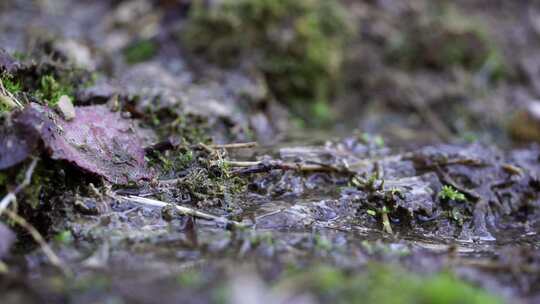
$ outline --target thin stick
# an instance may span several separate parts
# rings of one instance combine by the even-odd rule
[[[60,259],[53,251],[44,239],[36,228],[34,227],[23,218],[18,215],[14,212],[8,209],[4,210],[7,217],[27,231],[38,244],[40,246],[44,253],[52,264],[62,270],[66,275],[70,273],[70,270],[66,266]]]
[[[241,143],[221,144],[216,144],[208,146],[211,148],[218,149],[240,149],[253,148],[258,146],[258,143],[256,142],[247,142],[245,143]]]
[[[247,225],[236,221],[232,221],[222,217],[220,217],[206,213],[186,207],[177,205],[173,205],[178,212],[184,215],[192,216],[220,223],[224,223],[226,226],[231,226],[237,228],[246,228]],[[161,201],[142,197],[131,195],[126,196],[121,196],[117,197],[125,200],[134,202],[148,206],[159,207],[163,207],[171,205],[171,204]]]
[[[232,167],[243,168],[230,172],[234,175],[238,175],[267,172],[275,169],[287,171],[288,170],[304,172],[334,172],[352,174],[353,172],[346,168],[341,168],[334,166],[322,164],[314,164],[298,163],[275,161],[224,161],[224,163]]]
[[[16,195],[31,183],[31,179],[34,171],[38,161],[37,157],[36,159],[35,157],[32,161],[25,174],[25,177],[23,181],[20,185],[18,185],[14,191],[8,193],[0,202],[0,215],[3,213],[6,208],[8,208],[9,204],[16,200]]]
[[[209,153],[210,153],[214,152],[214,149],[213,149],[209,146],[203,143],[199,143],[198,146],[202,148]]]

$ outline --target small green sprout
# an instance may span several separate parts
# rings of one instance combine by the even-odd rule
[[[466,198],[464,194],[455,189],[452,186],[444,185],[438,195],[438,197],[444,200],[461,201],[466,201]]]

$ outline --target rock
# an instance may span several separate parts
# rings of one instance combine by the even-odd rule
[[[73,120],[76,116],[75,109],[72,102],[70,97],[66,95],[62,95],[59,100],[57,106],[58,109],[63,118],[67,121]]]

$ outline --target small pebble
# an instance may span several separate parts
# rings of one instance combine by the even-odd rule
[[[59,100],[58,104],[57,105],[59,111],[63,118],[67,121],[73,120],[76,116],[75,109],[72,102],[70,97],[66,95],[62,95]]]

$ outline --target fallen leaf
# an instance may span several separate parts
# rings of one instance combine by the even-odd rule
[[[52,159],[67,161],[88,172],[99,175],[111,182],[117,184],[124,184],[151,179],[153,175],[146,165],[144,158],[145,154],[141,140],[136,131],[137,129],[132,120],[124,118],[117,112],[111,112],[106,106],[100,105],[75,108],[75,118],[69,121],[64,120],[50,108],[33,103],[28,106],[16,119],[15,130],[25,130],[31,134],[38,134]],[[30,139],[16,147],[27,156],[34,145]],[[17,136],[11,135],[12,140],[20,140]],[[5,147],[0,146],[0,150],[3,156]],[[11,161],[5,163],[14,163],[15,159]]]

